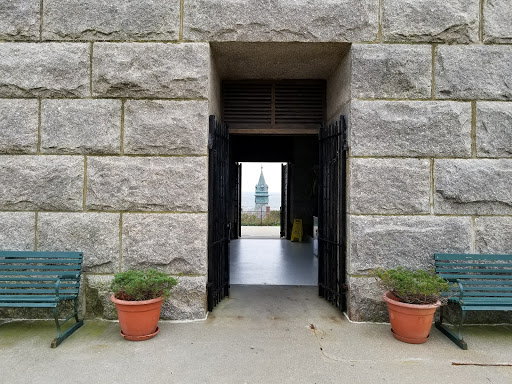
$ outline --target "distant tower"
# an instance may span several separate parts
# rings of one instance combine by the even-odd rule
[[[258,184],[255,187],[255,211],[259,211],[263,208],[264,211],[269,202],[268,186],[265,182],[264,176],[263,173],[263,167],[261,167],[261,172]]]

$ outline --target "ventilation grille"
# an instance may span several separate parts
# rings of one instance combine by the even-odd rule
[[[230,131],[247,129],[254,133],[254,130],[277,131],[284,132],[292,130],[311,129],[318,129],[324,119],[325,81],[301,80],[299,81],[235,82],[227,82],[223,83],[224,121],[230,126]]]
[[[275,124],[321,124],[323,120],[323,110],[324,88],[315,83],[309,83],[277,83],[275,87]]]
[[[224,121],[230,125],[243,124],[271,124],[272,108],[272,84],[244,83],[232,83],[224,85]]]

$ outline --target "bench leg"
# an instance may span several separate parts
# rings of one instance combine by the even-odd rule
[[[57,309],[52,307],[52,310],[54,317],[57,329],[57,337],[53,340],[51,344],[51,348],[55,348],[60,345],[63,341],[75,331],[83,325],[83,320],[79,320],[78,315],[78,303],[76,298],[74,301],[74,312],[71,316],[66,319],[61,323],[58,318],[57,313]],[[61,326],[74,317],[77,322],[63,333],[61,331]]]
[[[444,307],[441,307],[440,317],[439,321],[435,323],[436,328],[438,329],[458,346],[464,350],[468,350],[467,343],[463,340],[462,331],[462,326],[464,322],[466,315],[466,311],[462,310],[461,318],[458,329],[458,335],[457,335],[443,324],[443,317]]]

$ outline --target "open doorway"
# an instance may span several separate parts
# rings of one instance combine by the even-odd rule
[[[347,167],[342,153],[346,154],[346,146],[341,144],[346,137],[346,126],[343,119],[343,131],[340,116],[350,110],[350,90],[344,86],[350,71],[349,45],[337,44],[259,44],[217,43],[211,45],[214,59],[211,66],[210,110],[217,125],[224,127],[219,135],[210,131],[210,160],[220,156],[219,163],[210,163],[210,191],[209,228],[209,311],[229,293],[229,284],[266,284],[319,285],[319,294],[341,309],[344,305],[346,243],[342,234],[346,224],[344,217],[346,209],[339,204],[345,197],[345,187],[340,185],[336,175],[343,178]],[[243,162],[277,162],[286,164],[281,173],[286,175],[285,206],[281,211],[286,217],[281,220],[280,239],[259,239],[274,242],[275,247],[271,249],[256,239],[245,239],[241,234],[241,183]],[[298,261],[300,252],[287,252],[286,246],[303,246],[311,241],[311,249],[304,252],[314,261],[305,268],[310,274],[308,281],[301,280],[301,272],[286,261],[285,253],[293,261]],[[256,262],[249,266],[247,276],[242,273],[237,277],[231,266],[238,253],[244,254],[254,252]],[[300,243],[290,242],[294,219],[301,219],[304,242]],[[315,256],[312,244],[316,216],[319,223],[318,263],[314,266]],[[227,142],[227,150],[218,149],[214,143],[218,137]],[[246,279],[259,274],[266,278],[258,281]],[[321,152],[322,148],[332,148],[333,152]],[[225,210],[215,211],[225,203]]]
[[[229,249],[230,285],[288,285],[315,286],[318,282],[318,259],[314,252],[312,232],[308,227],[305,231],[301,242],[291,242],[287,233],[290,211],[297,213],[296,202],[300,201],[303,210],[307,204],[312,211],[317,204],[316,197],[309,192],[303,193],[301,187],[295,187],[295,179],[290,183],[289,176],[293,176],[294,172],[287,172],[292,168],[302,174],[301,180],[312,188],[316,185],[316,180],[303,176],[304,173],[314,174],[306,169],[316,169],[316,164],[305,165],[300,161],[296,162],[291,158],[285,158],[290,162],[240,162],[242,172],[241,193],[241,237],[231,241]],[[244,147],[243,141],[233,138],[238,147],[245,150],[233,153],[236,159],[243,152],[245,157],[253,150]],[[251,155],[264,158],[270,154],[268,150],[263,153]],[[314,136],[310,137],[313,146],[318,145]],[[296,163],[302,164],[298,169]]]
[[[282,205],[283,186],[282,171],[284,163],[272,162],[244,162],[240,163],[242,176],[241,185],[241,227],[240,238],[279,239],[281,236],[281,223],[282,211],[287,207]]]

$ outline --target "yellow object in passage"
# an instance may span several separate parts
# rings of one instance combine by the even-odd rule
[[[302,242],[303,233],[302,220],[303,219],[294,219],[292,230],[291,239],[292,243],[294,241]]]

